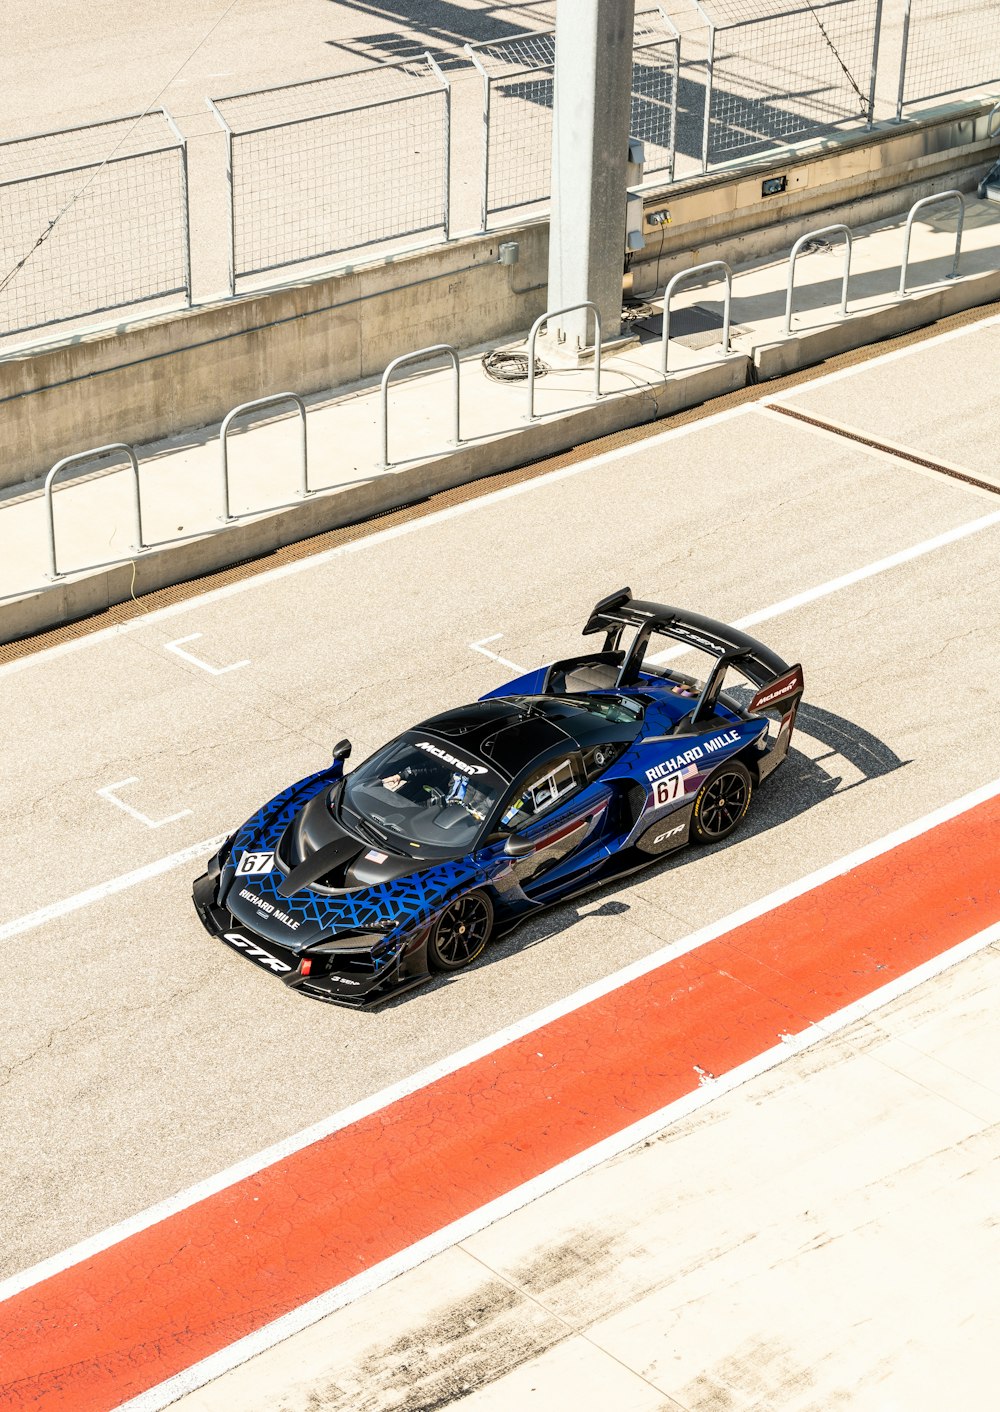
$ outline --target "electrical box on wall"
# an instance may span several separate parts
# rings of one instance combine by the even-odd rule
[[[631,252],[644,248],[645,242],[643,231],[643,197],[637,193],[628,193],[626,199],[626,249]]]
[[[645,153],[644,144],[640,139],[630,138],[628,144],[628,162],[626,176],[626,188],[630,189],[639,186],[643,180]]]

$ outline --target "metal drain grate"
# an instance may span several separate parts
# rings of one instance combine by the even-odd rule
[[[671,311],[670,328],[670,340],[678,342],[695,352],[719,343],[723,324],[722,304],[717,310],[700,305],[687,306]],[[662,333],[662,311],[650,309],[649,315],[633,322],[634,326],[649,334],[660,337]],[[731,339],[749,333],[747,328],[731,323]]]

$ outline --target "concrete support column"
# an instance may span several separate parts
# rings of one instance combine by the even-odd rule
[[[601,312],[603,338],[613,338],[620,333],[633,37],[635,0],[565,0],[557,7],[548,300],[548,308],[559,308],[585,299],[594,302]],[[569,347],[593,344],[593,319],[588,310],[558,320]]]

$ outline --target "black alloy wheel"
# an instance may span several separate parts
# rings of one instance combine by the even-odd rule
[[[443,912],[433,928],[428,944],[428,958],[431,969],[440,972],[456,971],[471,963],[481,955],[488,942],[493,927],[493,909],[489,898],[484,892],[476,891],[454,900]]]
[[[731,761],[707,779],[696,796],[693,812],[691,834],[699,842],[710,843],[723,839],[735,830],[747,813],[752,795],[753,783],[749,771],[738,761]]]

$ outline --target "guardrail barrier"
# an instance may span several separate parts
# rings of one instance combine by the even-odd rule
[[[382,375],[380,393],[381,465],[386,470],[391,464],[388,454],[388,387],[391,376],[400,367],[439,356],[447,356],[451,362],[454,372],[454,424],[451,445],[457,446],[461,444],[460,427],[460,364],[457,350],[452,345],[441,344],[430,346],[398,357],[390,362]]]
[[[958,274],[965,213],[965,202],[963,194],[953,189],[917,200],[911,208],[907,217],[898,293],[899,297],[905,296],[909,259],[910,245],[913,222],[920,211],[932,205],[956,199],[959,204],[959,214],[957,224],[955,249],[950,277],[954,278]]]
[[[848,292],[853,246],[853,234],[846,225],[834,224],[829,226],[805,233],[792,246],[789,257],[789,268],[787,285],[784,330],[785,337],[791,335],[791,326],[794,279],[796,261],[804,246],[810,242],[832,234],[842,234],[845,240],[845,261],[840,308],[841,317],[847,317]]]
[[[535,342],[540,328],[556,317],[583,309],[592,311],[595,323],[595,374],[594,397],[596,401],[600,396],[600,379],[602,348],[602,328],[599,310],[593,302],[582,301],[576,304],[545,312],[534,321],[528,336],[528,421],[535,420],[534,403],[535,369]]]
[[[262,513],[261,510],[283,508],[279,505],[267,506],[245,512],[241,515],[232,515],[230,505],[228,453],[228,433],[234,419],[251,411],[293,403],[299,412],[300,432],[299,501],[311,494],[308,483],[308,459],[306,410],[302,398],[293,393],[281,393],[243,403],[232,409],[223,420],[220,430],[220,464],[223,507],[223,523],[232,523],[248,514]]]
[[[716,269],[722,269],[725,286],[722,340],[724,357],[730,353],[731,298],[733,273],[730,266],[725,261],[710,261],[679,272],[672,277],[665,287],[663,302],[663,319],[661,341],[661,373],[665,378],[668,373],[668,352],[670,321],[670,302],[675,291],[678,286],[694,277]]]
[[[141,553],[146,547],[143,542],[138,462],[133,446],[125,443],[111,443],[104,446],[93,448],[64,457],[57,461],[47,473],[44,485],[44,496],[48,537],[49,579],[55,581],[65,576],[65,572],[58,569],[57,563],[53,497],[53,484],[58,474],[68,466],[109,455],[118,452],[123,452],[128,458],[132,471],[134,530],[134,552]],[[99,564],[86,564],[83,568],[94,568],[103,566]]]

